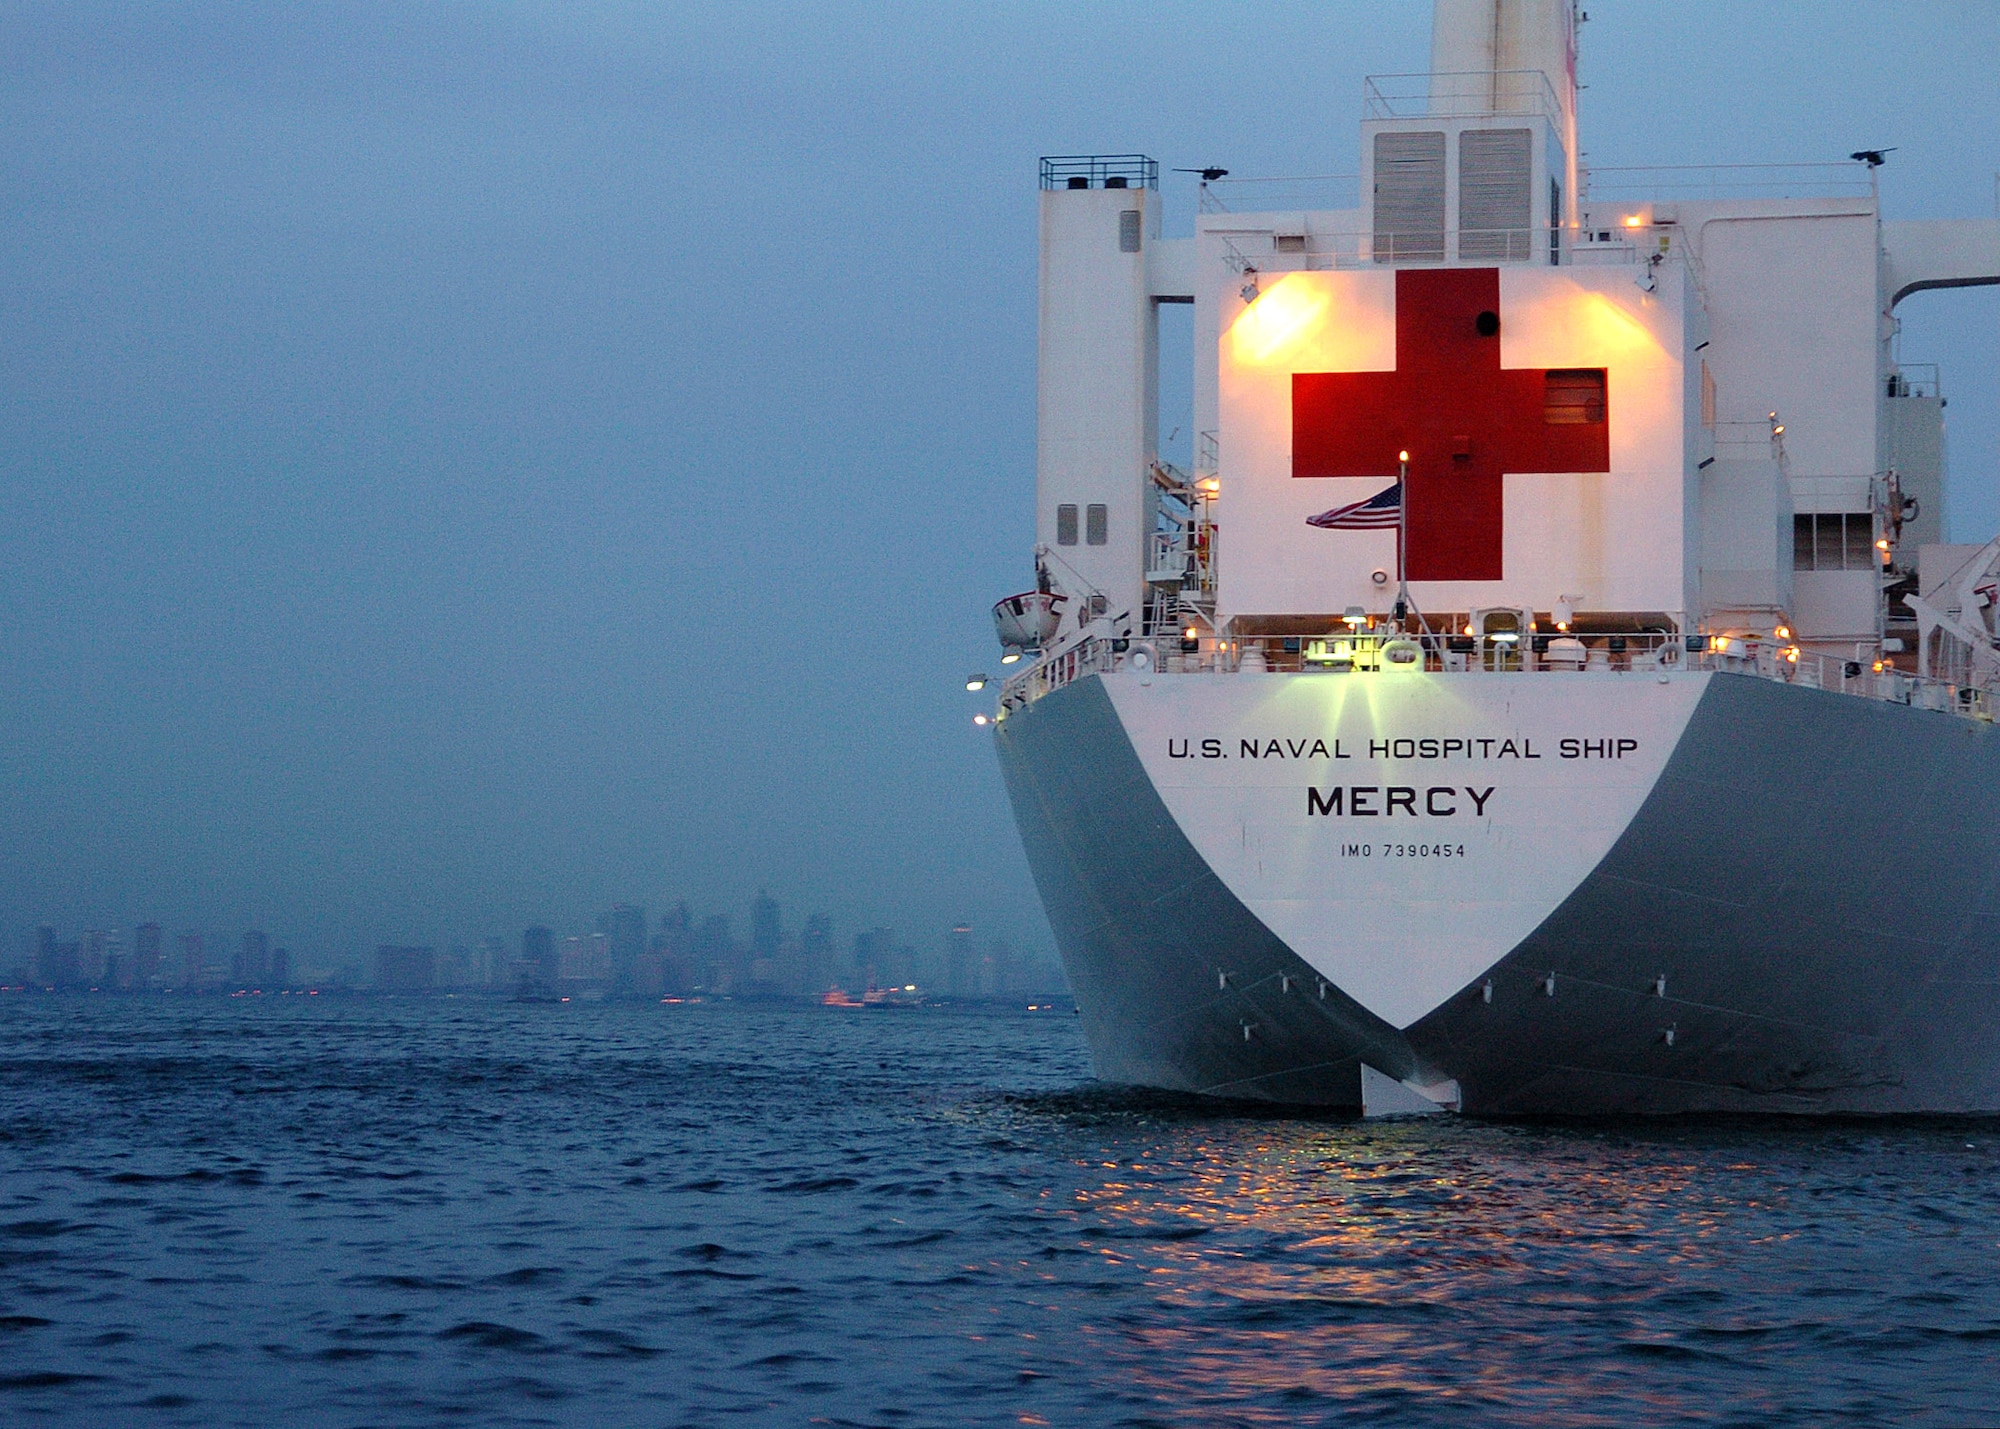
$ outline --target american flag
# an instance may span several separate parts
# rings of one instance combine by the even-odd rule
[[[1307,519],[1307,524],[1321,529],[1348,530],[1395,528],[1400,523],[1401,485],[1399,481],[1370,498],[1334,508]]]

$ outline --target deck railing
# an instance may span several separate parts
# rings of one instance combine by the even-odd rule
[[[1587,208],[1633,202],[1683,200],[1783,200],[1869,197],[1875,189],[1869,168],[1859,161],[1811,163],[1620,167],[1589,167],[1584,170],[1585,188],[1581,203]]]
[[[1846,659],[1804,651],[1793,645],[1767,640],[1639,632],[1617,637],[1593,637],[1581,660],[1550,653],[1537,637],[1522,645],[1429,634],[1418,636],[1426,671],[1514,675],[1559,675],[1581,671],[1642,675],[1694,671],[1736,674],[1991,722],[2000,711],[2000,691],[1922,677],[1876,660]],[[1399,678],[1380,671],[1380,647],[1392,637],[1384,631],[1343,636],[1201,639],[1199,650],[1182,651],[1176,641],[1134,641],[1088,631],[1067,641],[1001,686],[1001,717],[1089,674],[1141,669],[1158,676],[1324,671],[1327,678]],[[1342,643],[1350,647],[1344,655],[1327,650]]]
[[[1417,232],[1337,231],[1310,229],[1300,220],[1297,233],[1286,233],[1268,223],[1250,224],[1248,220],[1269,215],[1245,215],[1245,227],[1229,228],[1212,224],[1205,231],[1221,240],[1224,262],[1236,273],[1277,274],[1296,271],[1328,271],[1453,262],[1550,263],[1552,229],[1539,225],[1513,229],[1434,229]],[[1623,234],[1600,243],[1584,230],[1569,230],[1553,250],[1557,266],[1628,266],[1650,261],[1651,254]]]
[[[1435,72],[1367,76],[1364,82],[1364,119],[1372,121],[1502,116],[1542,117],[1558,123],[1562,110],[1548,77],[1541,70],[1503,70],[1499,71]]]

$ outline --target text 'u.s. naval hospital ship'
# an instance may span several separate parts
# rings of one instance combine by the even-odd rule
[[[1008,665],[993,728],[1015,814],[1103,1079],[1289,1104],[1492,1113],[2000,1110],[2000,658],[1995,641],[2000,545],[1944,545],[1943,404],[1934,371],[1899,364],[1893,311],[1913,291],[2000,282],[2000,221],[1883,221],[1871,152],[1834,166],[1586,172],[1578,163],[1574,7],[1566,0],[1436,0],[1431,74],[1367,82],[1357,207],[1338,208],[1205,170],[1194,237],[1161,238],[1156,163],[1139,155],[1042,161],[1036,586],[994,608]],[[1196,456],[1188,473],[1158,458],[1158,307],[1192,303]]]

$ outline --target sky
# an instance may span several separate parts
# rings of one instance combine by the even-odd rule
[[[1036,157],[1128,152],[1259,175],[1354,173],[1363,75],[1427,68],[1429,4],[1263,4],[546,3],[0,4],[0,924],[0,955],[38,925],[268,931],[309,963],[337,964],[382,941],[449,943],[542,923],[577,930],[617,900],[735,913],[763,886],[786,905],[928,944],[956,920],[1037,948],[1051,945],[965,673],[995,665],[988,606],[1028,580],[1033,536]],[[1990,217],[2000,202],[2000,4],[1592,0],[1581,40],[1583,149],[1597,165],[1817,161],[1893,144],[1880,184],[1888,217]],[[1921,294],[1904,304],[1903,358],[1945,364],[1956,539],[1982,539],[2000,524],[2000,289]],[[1192,229],[1192,180],[1163,180],[1168,232]]]

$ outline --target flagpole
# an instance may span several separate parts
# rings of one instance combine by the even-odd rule
[[[1407,619],[1409,604],[1405,567],[1406,555],[1406,528],[1408,501],[1407,481],[1409,452],[1399,450],[1397,570],[1398,590],[1396,617],[1399,630],[1403,627]]]

